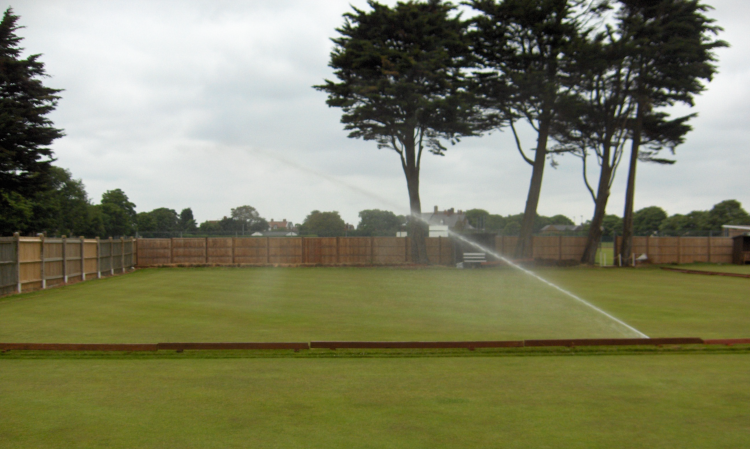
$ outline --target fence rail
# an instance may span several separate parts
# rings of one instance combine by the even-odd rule
[[[137,267],[169,265],[391,265],[414,263],[409,237],[207,237],[203,238],[177,238],[137,239]],[[724,237],[634,237],[634,251],[637,255],[646,254],[650,263],[686,263],[699,262],[732,263],[732,239]],[[580,260],[586,246],[586,237],[570,236],[534,236],[532,258],[554,261]],[[452,238],[434,237],[425,239],[428,264],[451,265],[461,260],[461,250],[466,244],[458,244]],[[493,251],[512,259],[518,237],[512,236],[497,236],[488,243]]]
[[[101,239],[69,238],[21,237],[16,235],[12,237],[0,237],[0,295],[32,291],[69,283],[79,282],[124,272],[134,266],[136,257],[134,239]]]

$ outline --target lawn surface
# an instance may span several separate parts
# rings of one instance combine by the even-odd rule
[[[120,343],[190,341],[423,340],[494,340],[563,338],[629,337],[634,335],[619,324],[525,274],[509,268],[487,270],[355,268],[200,268],[192,269],[147,269],[121,277],[90,281],[66,287],[0,299],[0,342]],[[750,318],[750,284],[748,279],[689,275],[654,269],[538,269],[540,274],[653,337],[695,336],[705,338],[748,338]]]
[[[750,359],[747,354],[671,355],[352,359],[292,359],[76,360],[0,360],[0,446],[7,448],[247,448],[252,447],[275,448],[492,448],[750,448],[750,391],[747,387]]]
[[[718,264],[698,263],[693,264],[687,264],[675,266],[673,267],[678,268],[701,271],[734,273],[750,275],[750,265]]]
[[[723,353],[718,351],[600,355],[582,350],[567,355],[495,354],[482,352],[396,353],[381,357],[359,358],[357,352],[318,350],[280,357],[234,358],[233,353],[102,355],[47,353],[39,358],[16,350],[0,356],[0,448],[248,448],[433,448],[437,447],[572,448],[750,448],[750,352]],[[276,269],[201,268],[140,270],[132,274],[0,299],[0,341],[95,342],[381,340],[429,340],[608,337],[626,336],[619,325],[528,276],[507,268],[497,270],[324,268]],[[657,269],[539,269],[538,273],[652,336],[747,337],[750,320],[750,279],[678,274]]]

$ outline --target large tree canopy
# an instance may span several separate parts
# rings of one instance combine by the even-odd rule
[[[607,2],[603,0],[474,0],[468,3],[482,13],[474,18],[473,46],[485,71],[479,72],[477,88],[489,113],[484,116],[501,124],[508,123],[516,138],[517,146],[524,160],[533,167],[524,215],[515,252],[516,257],[531,257],[531,244],[541,191],[544,167],[548,156],[548,143],[554,123],[559,119],[566,98],[567,84],[578,75],[575,49],[578,41],[584,38],[590,28],[587,22],[604,10]],[[538,135],[532,158],[525,154],[513,122],[520,119],[526,121]]]
[[[37,53],[21,60],[22,49],[19,44],[22,39],[16,33],[21,27],[17,24],[18,18],[9,7],[4,13],[0,27],[0,217],[1,230],[3,234],[19,230],[37,231],[34,229],[27,229],[33,215],[31,202],[35,196],[51,188],[49,175],[53,154],[49,146],[54,140],[64,135],[61,129],[56,129],[46,115],[54,110],[60,97],[56,95],[60,90],[45,87],[41,80],[47,75]]]
[[[622,6],[618,14],[618,30],[631,49],[627,59],[634,76],[634,83],[629,93],[635,106],[635,115],[632,125],[632,142],[625,204],[623,238],[620,252],[625,260],[630,260],[634,227],[634,206],[636,167],[639,160],[649,160],[652,152],[641,150],[643,135],[647,133],[648,117],[660,114],[653,111],[657,108],[672,105],[678,102],[692,106],[694,97],[705,89],[705,82],[710,82],[717,70],[715,49],[729,45],[725,42],[713,38],[722,29],[714,25],[715,21],[704,14],[712,8],[696,0],[619,0]],[[684,126],[684,123],[677,123],[674,127]]]
[[[421,212],[419,189],[419,176],[424,148],[435,154],[442,154],[446,149],[440,139],[446,139],[453,142],[461,136],[473,135],[478,115],[467,86],[466,71],[472,64],[466,33],[466,23],[458,16],[451,17],[455,6],[438,0],[398,2],[393,8],[369,0],[370,12],[357,9],[345,15],[344,25],[336,30],[341,36],[332,40],[335,44],[329,65],[334,69],[338,82],[328,80],[315,88],[328,94],[327,105],[341,108],[343,112],[341,120],[350,137],[376,141],[379,148],[389,149],[398,154],[407,182],[411,215],[418,217]],[[421,226],[411,226],[413,252],[419,261],[426,261],[423,230]]]

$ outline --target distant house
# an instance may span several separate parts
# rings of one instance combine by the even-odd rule
[[[461,210],[456,211],[452,208],[447,210],[439,211],[438,206],[434,206],[433,212],[429,213],[422,213],[421,218],[430,226],[446,226],[451,230],[461,230],[474,229],[468,222],[465,213]]]
[[[271,231],[255,232],[250,236],[257,237],[295,237],[299,235],[295,232],[290,230],[278,230],[276,231]]]
[[[750,225],[722,225],[724,236],[729,237],[733,237],[748,234],[750,234]]]
[[[554,235],[563,234],[568,233],[579,232],[583,230],[583,226],[579,225],[547,225],[541,229],[541,234]]]
[[[268,222],[269,230],[272,231],[285,230],[289,230],[293,229],[293,223],[291,222],[287,222],[285,218],[281,221],[275,221],[272,219]]]

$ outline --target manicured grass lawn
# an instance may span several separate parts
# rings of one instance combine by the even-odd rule
[[[0,445],[4,448],[248,448],[252,447],[307,448],[482,448],[733,448],[750,447],[750,391],[747,387],[750,359],[746,354],[680,355],[403,358],[389,359],[294,359],[72,360],[66,359],[0,360]]]
[[[692,275],[666,271],[656,267],[614,269],[593,269],[581,267],[563,270],[543,270],[544,275],[549,279],[589,300],[605,310],[652,337],[691,336],[706,338],[750,338],[750,279],[714,276]]]
[[[150,269],[115,278],[92,281],[56,289],[0,299],[0,341],[93,343],[104,342],[239,341],[384,340],[473,340],[559,338],[625,337],[633,335],[621,326],[534,279],[512,269],[462,270],[438,268],[417,270],[378,268],[308,268],[290,269],[268,268],[200,268],[196,269]],[[546,269],[537,272],[611,313],[650,336],[747,337],[750,320],[750,282],[746,279],[687,275],[655,269],[596,269],[590,268]]]
[[[675,267],[693,270],[719,272],[734,273],[750,275],[750,264],[743,265],[725,264],[694,263],[696,264],[686,264]]]
[[[748,350],[608,355],[547,355],[484,353],[446,353],[417,357],[407,351],[386,357],[358,358],[356,351],[319,351],[282,357],[238,358],[230,353],[120,355],[47,354],[35,359],[15,351],[0,355],[0,447],[169,448],[295,447],[306,448],[432,448],[436,447],[575,448],[730,448],[750,446],[750,393],[747,387],[750,358]],[[508,268],[482,270],[357,268],[146,269],[124,276],[0,299],[0,341],[95,342],[381,340],[434,340],[605,337],[626,336],[618,325],[528,276]],[[750,320],[750,280],[674,273],[656,269],[544,268],[537,272],[652,336],[747,337]]]

